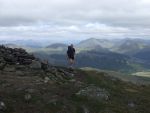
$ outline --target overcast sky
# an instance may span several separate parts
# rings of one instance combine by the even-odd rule
[[[150,38],[150,0],[0,0],[0,39],[14,39],[18,38],[23,39],[30,39],[28,38],[37,39],[41,38],[45,39],[47,38],[55,40],[75,40],[88,38],[92,37],[99,38],[122,38],[126,37],[133,38]]]

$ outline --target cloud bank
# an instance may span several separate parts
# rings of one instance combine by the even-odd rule
[[[122,38],[126,37],[137,38],[150,38],[150,1],[148,0],[37,0],[23,0],[25,1],[17,0],[0,0],[0,39],[7,39],[30,38],[34,39],[41,38],[47,38],[51,39],[53,38],[60,39],[58,38],[65,39],[81,39],[93,37],[100,38]]]

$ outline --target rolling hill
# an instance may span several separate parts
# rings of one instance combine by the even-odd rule
[[[133,53],[133,57],[137,58],[141,60],[146,63],[150,64],[149,61],[150,63],[150,48],[146,48],[142,49],[134,54]]]
[[[128,72],[141,71],[139,70],[143,69],[143,64],[139,62],[138,62],[130,57],[129,56],[116,53],[111,52],[107,52],[91,51],[84,51],[86,52],[81,52],[76,55],[76,62],[75,66],[78,67],[91,67],[100,69],[111,70],[124,72]],[[46,58],[49,58],[50,62],[51,62],[52,59],[54,65],[66,65],[67,67],[67,59],[65,54],[53,54],[51,55],[50,55]]]
[[[78,48],[84,50],[90,50],[95,49],[93,50],[98,49],[100,50],[100,49],[105,51],[107,49],[111,47],[112,47],[113,43],[112,44],[109,40],[103,39],[89,38],[91,39],[84,40],[80,42],[80,43],[75,46]]]
[[[68,46],[66,44],[60,43],[55,43],[53,44],[52,44],[46,47],[47,48],[51,48],[55,49],[62,48],[66,49]]]
[[[141,50],[148,47],[149,46],[148,42],[147,44],[145,40],[137,39],[130,39],[128,38],[126,39],[121,40],[117,43],[119,44],[117,44],[111,49],[115,52],[120,53],[128,55],[132,55]]]

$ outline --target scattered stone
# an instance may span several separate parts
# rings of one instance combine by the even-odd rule
[[[0,62],[0,70],[3,70],[7,64],[4,62]]]
[[[2,69],[7,72],[14,72],[16,70],[14,66],[7,65],[7,66],[4,67],[6,68]]]
[[[0,66],[6,63],[3,57],[1,55],[0,58]]]
[[[75,94],[79,96],[84,96],[92,98],[99,100],[108,100],[109,99],[109,95],[108,91],[105,90],[105,89],[97,87],[93,85],[89,86],[81,90],[77,93]]]
[[[33,88],[29,89],[26,89],[26,92],[30,93],[34,93],[35,91],[35,89],[31,89]]]
[[[74,74],[70,72],[66,71],[62,69],[58,69],[59,72],[64,73],[65,76],[74,77]]]
[[[49,64],[47,60],[43,60],[45,61],[41,62],[41,69],[45,70],[44,71],[48,70],[49,66]]]
[[[44,83],[48,83],[50,79],[49,77],[45,77],[44,79]]]
[[[15,64],[17,62],[17,58],[11,54],[9,52],[6,56],[5,54],[4,60],[9,64]],[[6,52],[7,52],[7,51],[6,50]]]
[[[114,77],[110,78],[110,79],[115,82],[119,80],[118,79]]]
[[[0,111],[5,111],[6,110],[6,106],[4,102],[0,101]]]
[[[77,81],[74,79],[70,79],[69,82],[75,83]]]
[[[3,88],[10,87],[13,85],[9,83],[4,83],[1,85]]]
[[[24,65],[20,65],[18,64],[14,67],[16,67],[16,70],[25,70],[27,67]]]
[[[56,104],[58,100],[54,98],[54,99],[49,100],[49,102],[47,103],[51,104],[56,105]]]
[[[30,68],[35,69],[41,69],[41,65],[40,61],[33,60],[31,64],[30,63]]]
[[[85,84],[83,82],[77,81],[75,83],[75,87],[78,87],[79,88],[84,86]]]
[[[24,98],[25,98],[26,101],[30,101],[32,97],[31,94],[25,94]]]
[[[82,107],[84,112],[85,113],[90,113],[88,109],[84,106]]]
[[[132,102],[128,103],[128,105],[130,108],[134,108],[135,106],[136,105]]]
[[[26,74],[21,71],[17,71],[15,72],[17,76],[24,76]]]
[[[69,75],[72,77],[74,77],[74,74],[72,73]]]

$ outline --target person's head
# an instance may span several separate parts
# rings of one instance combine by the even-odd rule
[[[72,43],[71,45],[72,49],[74,47]]]

